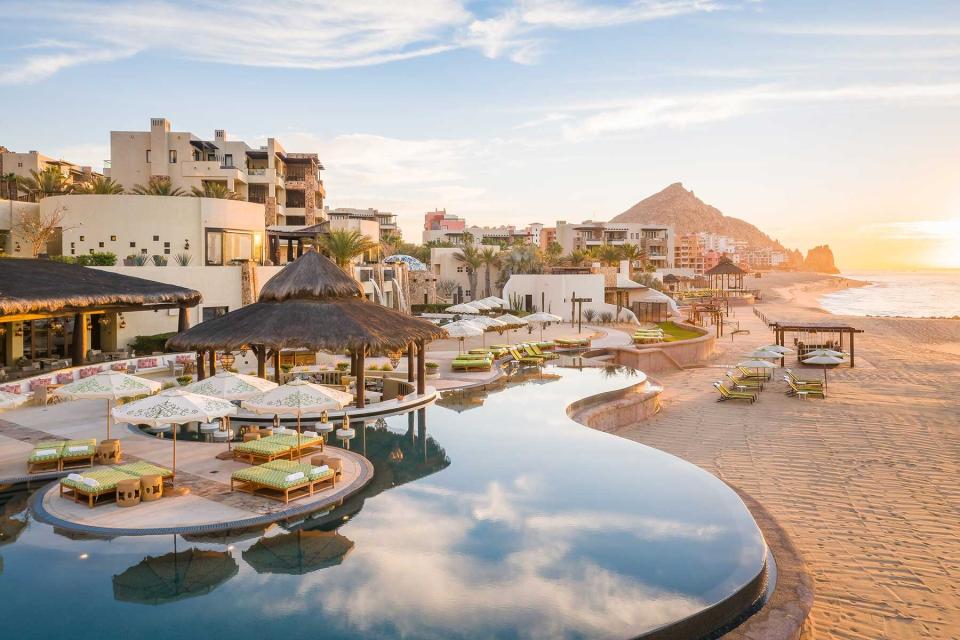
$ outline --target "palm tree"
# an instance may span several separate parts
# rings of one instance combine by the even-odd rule
[[[174,188],[169,177],[163,176],[154,176],[149,179],[147,187],[137,183],[132,190],[133,194],[141,195],[162,196],[174,196],[178,197],[187,195],[180,187]]]
[[[629,243],[624,245],[620,248],[621,254],[621,259],[628,260],[630,263],[631,270],[635,262],[641,262],[641,270],[645,271],[647,264],[646,252],[639,246],[635,244]]]
[[[378,243],[355,230],[332,230],[327,234],[320,237],[320,244],[322,248],[341,268],[346,269],[354,258],[366,252],[379,247]]]
[[[31,169],[29,177],[18,177],[18,185],[19,189],[28,193],[34,201],[38,201],[48,196],[67,194],[73,190],[73,186],[69,179],[63,175],[59,167],[51,165],[39,172]]]
[[[560,259],[563,253],[563,247],[558,242],[554,241],[548,244],[543,253],[546,263],[551,266],[556,264]]]
[[[199,197],[234,200],[242,200],[242,197],[234,191],[230,190],[225,183],[219,182],[204,182],[202,189],[197,187],[191,187],[193,197]]]
[[[467,270],[469,286],[470,286],[471,299],[477,299],[477,271],[484,263],[480,251],[473,244],[465,246],[461,251],[454,253],[454,259],[465,265]]]
[[[92,194],[111,195],[124,194],[124,187],[118,182],[109,177],[98,175],[87,181],[77,184],[73,192],[83,194]]]
[[[590,252],[591,257],[609,266],[615,265],[619,262],[621,254],[620,248],[614,245],[604,244],[594,247]]]
[[[0,198],[3,198],[11,200],[17,200],[19,196],[18,180],[16,174],[11,172],[6,174],[0,175]]]
[[[574,266],[579,266],[583,264],[589,257],[589,252],[579,249],[573,251],[568,255],[566,259]]]
[[[484,247],[480,253],[480,257],[485,269],[485,295],[489,297],[491,294],[491,272],[493,268],[499,266],[499,252],[495,249],[491,247]]]

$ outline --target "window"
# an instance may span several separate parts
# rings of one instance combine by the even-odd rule
[[[164,248],[170,248],[170,242],[164,242]]]
[[[117,240],[117,236],[115,235],[111,235],[110,238],[111,241],[115,241]]]
[[[153,237],[153,241],[159,241],[159,237],[158,235],[154,235]]]
[[[136,246],[136,242],[134,241],[132,241],[129,243],[131,248],[135,248]]]
[[[104,247],[104,242],[102,241],[98,243],[99,247],[102,248]]]
[[[177,151],[175,150],[169,150],[169,164],[173,164],[177,163]]]
[[[202,310],[202,317],[201,321],[206,321],[226,315],[228,308],[227,306],[205,306]]]
[[[85,239],[85,236],[81,235],[79,238],[79,239],[82,243]]]
[[[458,266],[457,268],[457,272],[459,273],[463,273],[464,271],[464,267],[462,266]]]
[[[206,235],[206,265],[220,265],[224,264],[223,259],[223,232],[218,232],[208,231]],[[203,312],[206,313],[206,308]]]
[[[147,149],[149,150],[146,150],[146,162],[149,163],[151,162],[151,150]]]
[[[233,158],[232,154],[225,154],[223,164],[227,167],[233,167]]]

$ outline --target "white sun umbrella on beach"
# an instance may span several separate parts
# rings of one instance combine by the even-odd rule
[[[446,313],[463,314],[479,314],[480,311],[479,307],[473,305],[473,303],[463,303],[454,305],[445,309]]]
[[[528,324],[526,320],[508,313],[495,318],[499,321],[503,322],[508,330],[511,330]]]
[[[186,391],[231,401],[238,401],[252,398],[264,392],[277,387],[277,383],[258,377],[226,371],[222,371],[210,377],[192,383],[182,388]],[[228,428],[229,418],[225,417],[223,427],[224,431]],[[228,439],[228,450],[229,450],[232,433]]]
[[[782,358],[782,353],[764,348],[760,348],[753,351],[745,355],[750,358],[759,359],[764,359],[769,358],[778,359]]]
[[[842,357],[838,356],[823,354],[825,355],[817,355],[810,357],[806,357],[801,361],[805,364],[822,365],[823,369],[824,383],[824,390],[826,393],[827,385],[827,367],[844,363],[845,361]],[[820,351],[833,351],[831,350],[817,350]]]
[[[95,398],[107,400],[107,438],[110,439],[112,404],[119,399],[143,395],[150,395],[161,389],[161,383],[117,371],[105,371],[67,384],[54,391],[54,395],[71,399],[88,399]]]
[[[838,358],[844,358],[847,354],[831,349],[820,348],[818,349],[811,350],[803,354],[804,361],[808,358],[824,356]]]
[[[297,419],[298,448],[300,444],[301,420],[303,415],[333,409],[340,409],[353,401],[353,395],[333,388],[308,382],[298,378],[246,400],[242,401],[241,406],[258,414],[295,415]]]
[[[442,326],[442,328],[447,331],[449,337],[458,339],[458,353],[462,353],[464,339],[468,337],[473,337],[485,334],[485,328],[477,324],[472,320],[460,320]]]
[[[490,310],[493,306],[488,303],[484,302],[481,298],[480,300],[474,300],[469,303],[472,306],[476,307],[482,311]]]
[[[509,302],[502,298],[495,296],[491,296],[484,299],[492,306],[500,308],[506,308],[509,306]]]
[[[115,421],[133,424],[141,424],[156,428],[171,427],[173,443],[173,471],[176,472],[176,426],[192,422],[210,422],[216,419],[237,414],[237,407],[227,400],[188,392],[182,389],[169,389],[158,394],[137,400],[115,408],[111,412]]]
[[[776,352],[780,354],[788,354],[793,353],[793,350],[787,347],[780,345],[766,345],[759,348],[759,349]]]
[[[753,369],[760,370],[775,369],[776,365],[766,360],[758,359],[753,359],[739,362],[737,366],[746,369]]]
[[[26,402],[30,398],[24,394],[19,394],[0,391],[0,409],[8,409],[17,407]]]
[[[540,324],[540,341],[543,342],[543,330],[545,325],[552,322],[562,322],[562,317],[545,312],[537,312],[523,318],[529,323]]]
[[[505,324],[493,318],[486,316],[477,316],[479,317],[469,319],[469,322],[482,328],[484,332],[481,337],[483,346],[485,347],[485,336],[486,332],[503,328]]]

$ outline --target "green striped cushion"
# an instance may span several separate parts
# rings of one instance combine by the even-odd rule
[[[42,441],[36,444],[28,460],[30,463],[38,462],[53,461],[60,458],[64,441]],[[52,449],[53,453],[48,453],[41,455],[40,452],[47,451]]]
[[[90,457],[95,454],[96,439],[88,439],[86,440],[73,440],[67,441],[64,445],[60,456],[65,459]],[[84,451],[69,451],[70,447],[84,447]]]
[[[118,466],[113,468],[118,471],[136,477],[142,477],[148,475],[159,475],[164,478],[172,477],[173,473],[171,470],[154,465],[147,462],[139,461]]]
[[[290,445],[284,445],[269,441],[268,439],[260,439],[238,444],[233,449],[242,453],[250,453],[262,455],[272,455],[285,452],[290,449]]]
[[[266,440],[290,447],[296,447],[298,444],[298,437],[295,433],[294,435],[277,435],[271,436]],[[299,437],[299,442],[300,446],[308,446],[320,442],[321,437],[308,437],[301,434]]]
[[[238,471],[232,474],[233,478],[239,480],[250,480],[267,486],[276,489],[286,489],[304,485],[313,480],[306,476],[291,482],[285,480],[286,476],[296,472],[271,469],[260,466],[251,468]]]
[[[278,471],[282,471],[288,474],[299,471],[304,473],[307,477],[314,481],[331,477],[335,470],[329,468],[323,473],[314,473],[314,471],[320,468],[310,464],[284,460],[277,460],[261,465],[261,467]]]
[[[96,487],[91,487],[81,482],[75,481],[68,478],[61,479],[61,484],[68,487],[79,490],[87,494],[99,495],[110,492],[115,490],[118,482],[132,479],[129,475],[111,468],[88,472],[83,474],[83,478],[91,478],[97,480],[100,484]]]

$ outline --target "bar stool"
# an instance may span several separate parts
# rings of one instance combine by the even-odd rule
[[[140,479],[130,479],[117,482],[117,503],[118,507],[130,507],[140,504],[141,500],[141,483]]]
[[[157,474],[144,475],[140,478],[141,490],[140,499],[145,502],[159,500],[163,494],[163,479],[161,475]]]

